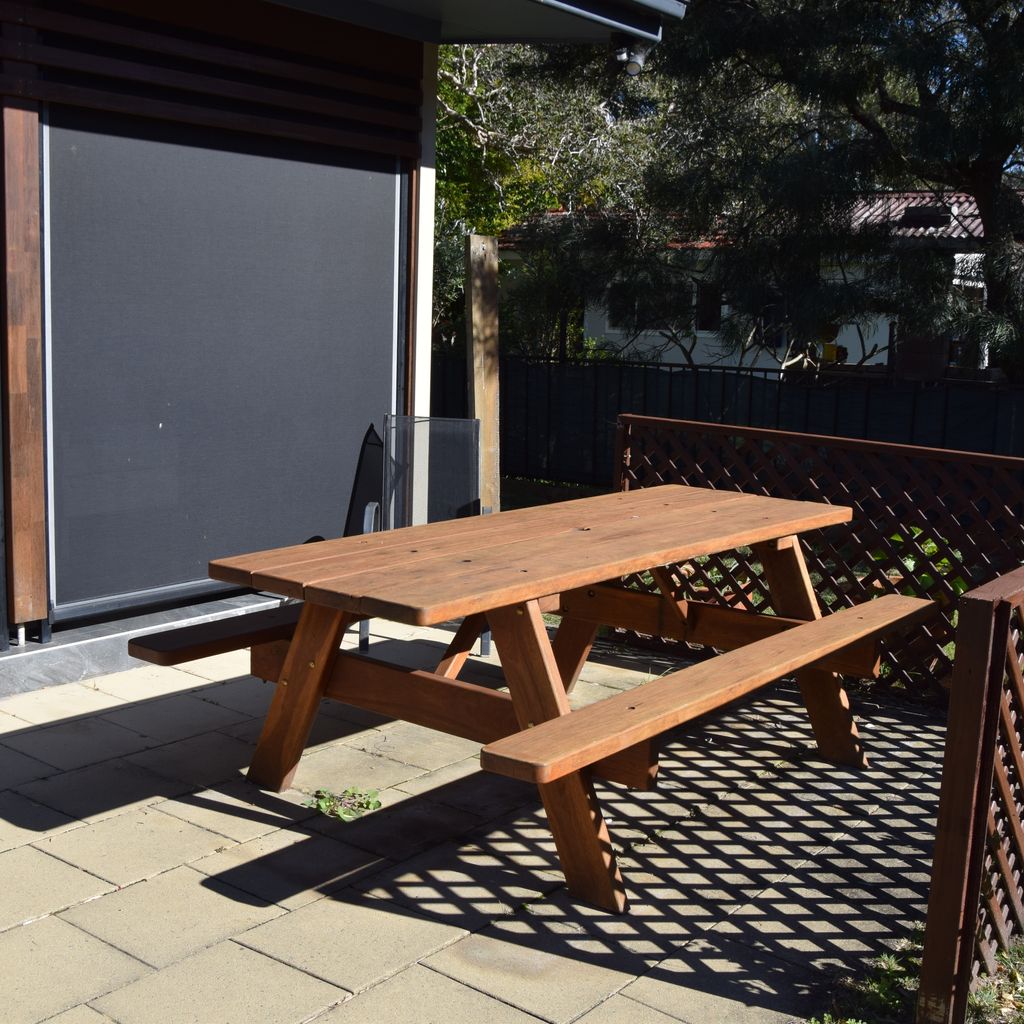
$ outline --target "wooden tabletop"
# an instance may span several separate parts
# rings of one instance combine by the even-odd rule
[[[674,485],[666,485],[495,514],[272,550],[211,561],[211,578],[349,611],[416,625],[427,625],[568,590],[661,565],[849,521],[851,508]]]

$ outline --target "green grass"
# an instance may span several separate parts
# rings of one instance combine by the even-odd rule
[[[1024,942],[1013,946],[1008,952],[997,954],[998,971],[995,975],[983,977],[977,982],[975,989],[969,998],[967,1020],[973,1024],[1024,1024]]]

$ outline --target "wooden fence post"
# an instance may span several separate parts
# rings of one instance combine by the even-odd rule
[[[923,955],[915,1024],[963,1024],[972,977],[981,880],[990,810],[1000,703],[1002,699],[1011,603],[994,597],[999,579],[960,598],[946,743]]]
[[[487,512],[500,511],[499,404],[498,290],[498,259],[497,238],[487,236],[469,235],[466,240],[466,332],[469,380],[469,416],[480,420],[480,492],[482,509]]]

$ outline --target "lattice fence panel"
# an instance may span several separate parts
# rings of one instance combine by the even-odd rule
[[[1024,563],[1024,459],[973,454],[729,426],[626,415],[619,418],[619,475],[621,489],[676,483],[846,505],[854,509],[853,523],[804,535],[806,555],[822,608],[836,610],[891,591],[930,598],[938,603],[943,614],[927,627],[889,642],[883,656],[883,674],[876,686],[902,685],[916,695],[940,695],[951,671],[957,595]],[[756,607],[771,607],[759,564],[748,551],[708,557],[676,571],[685,595],[698,599],[712,591],[721,599]],[[629,582],[654,588],[649,578]]]
[[[1012,613],[1006,649],[1006,668],[1000,701],[991,793],[979,896],[973,972],[992,973],[996,967],[995,956],[1024,934],[1024,796],[1024,677],[1021,672],[1024,661],[1021,607],[1017,606]]]

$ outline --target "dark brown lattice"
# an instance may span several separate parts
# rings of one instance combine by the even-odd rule
[[[943,612],[930,626],[887,644],[879,686],[902,685],[916,695],[940,696],[951,672],[955,605],[958,595],[1024,563],[1024,459],[974,454],[730,426],[625,415],[619,417],[619,479],[622,489],[676,483],[853,506],[853,523],[805,535],[805,553],[823,609],[855,605],[883,593],[896,592],[932,598]],[[697,598],[711,590],[721,599],[770,608],[767,590],[760,582],[761,567],[747,551],[712,556],[677,572],[686,593]],[[651,587],[649,579],[630,581]]]
[[[1024,935],[1024,882],[1021,875],[1024,862],[1024,754],[1024,677],[1021,670],[1024,657],[1021,635],[1021,608],[1017,605],[1012,614],[1006,649],[1006,665],[1000,702],[985,850],[983,857],[973,971],[995,972],[995,955]]]

